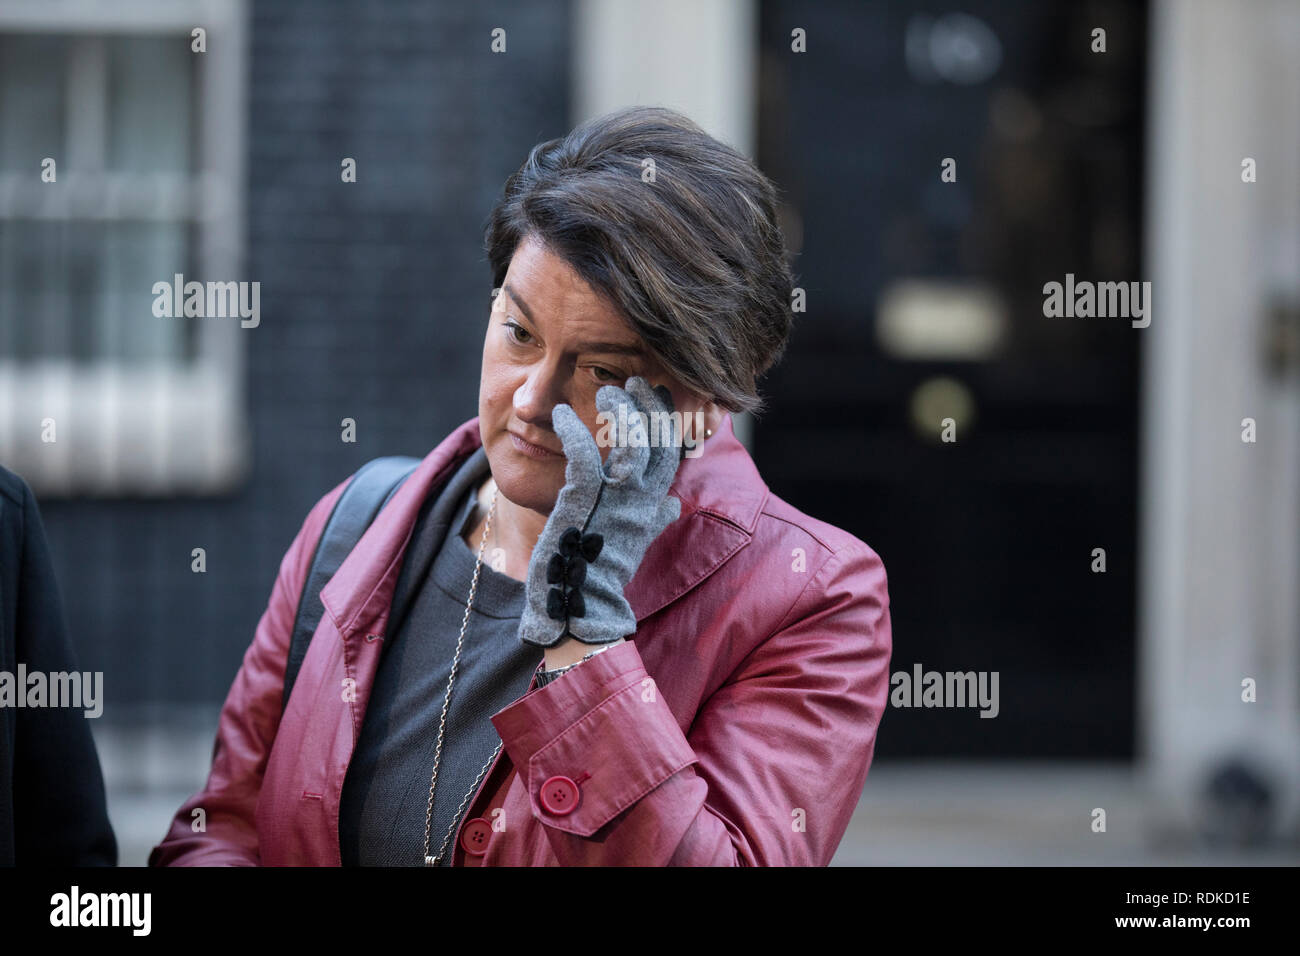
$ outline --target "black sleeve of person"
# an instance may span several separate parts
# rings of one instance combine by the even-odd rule
[[[0,708],[0,864],[23,866],[116,866],[117,844],[107,813],[103,776],[85,710],[73,707]],[[24,479],[0,467],[0,669],[17,676],[17,662],[25,663],[27,672],[70,673],[78,669],[66,626],[61,598],[36,500]]]

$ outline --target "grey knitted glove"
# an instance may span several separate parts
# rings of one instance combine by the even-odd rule
[[[652,389],[643,377],[629,377],[625,389],[608,384],[597,391],[596,408],[617,422],[619,404],[626,404],[627,444],[612,446],[603,465],[595,438],[568,404],[557,404],[552,412],[553,426],[562,441],[566,459],[566,482],[531,555],[519,636],[524,643],[551,648],[569,635],[586,644],[609,644],[636,632],[636,619],[623,593],[651,544],[680,513],[680,501],[668,493],[682,456],[681,422],[665,414],[674,411],[670,392],[663,385]],[[667,426],[659,436],[650,421],[651,414]],[[632,424],[638,413],[645,416],[643,432]],[[657,448],[648,446],[657,437]]]

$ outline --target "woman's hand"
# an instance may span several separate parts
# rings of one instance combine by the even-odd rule
[[[680,500],[667,494],[681,459],[682,434],[667,387],[651,388],[643,377],[628,378],[625,389],[608,384],[597,391],[596,409],[619,422],[618,405],[626,404],[627,444],[613,444],[603,465],[595,438],[568,404],[558,404],[552,413],[553,427],[562,440],[566,460],[566,482],[532,553],[526,585],[526,603],[519,630],[521,641],[548,649],[571,637],[590,645],[610,644],[635,633],[636,620],[623,592],[637,570],[649,546],[680,513]]]

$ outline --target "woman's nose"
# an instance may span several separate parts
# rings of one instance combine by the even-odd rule
[[[551,413],[556,404],[565,401],[563,394],[556,377],[553,373],[539,369],[529,374],[514,394],[514,405],[516,413],[520,420],[549,426]]]

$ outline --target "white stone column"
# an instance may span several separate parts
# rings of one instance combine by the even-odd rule
[[[1271,776],[1276,830],[1295,832],[1300,811],[1300,610],[1300,390],[1294,365],[1283,377],[1270,374],[1264,361],[1267,315],[1282,304],[1294,310],[1300,293],[1300,6],[1289,0],[1223,3],[1218,0],[1156,0],[1152,7],[1148,158],[1146,177],[1147,265],[1153,300],[1151,327],[1142,331],[1143,363],[1139,642],[1139,750],[1151,797],[1152,822],[1160,832],[1186,833],[1196,825],[1197,796],[1206,775],[1228,757],[1243,757]],[[1249,156],[1257,163],[1257,182],[1242,182],[1242,161]],[[1242,703],[1242,680],[1256,681],[1258,702]],[[1257,442],[1242,442],[1244,418],[1256,420]]]

